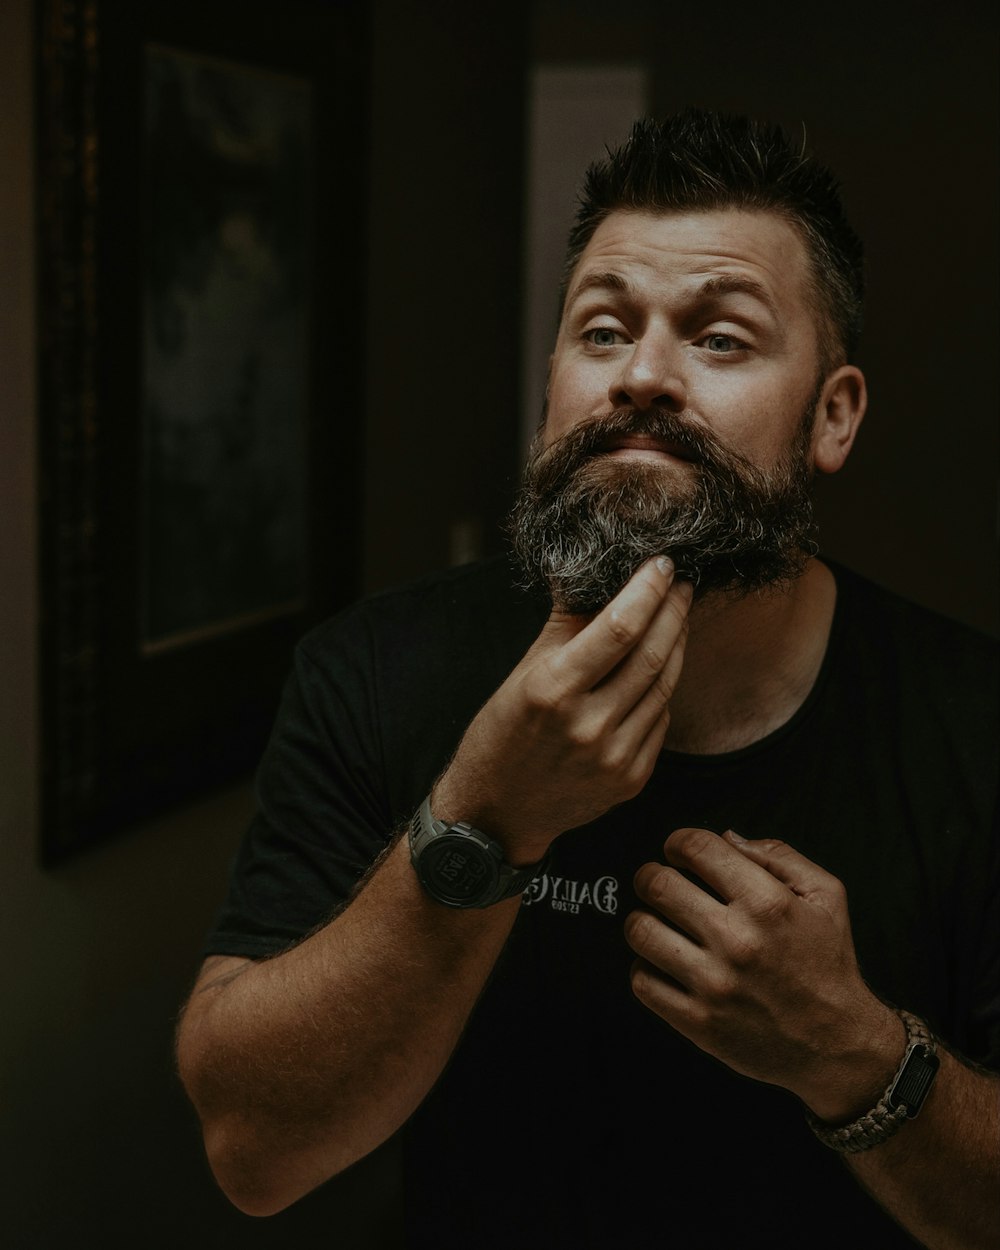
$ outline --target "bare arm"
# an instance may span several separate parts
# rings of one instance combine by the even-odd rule
[[[266,1215],[281,1209],[379,1145],[413,1112],[444,1066],[514,921],[517,898],[480,911],[454,911],[436,905],[418,885],[405,838],[397,840],[365,887],[339,918],[287,953],[266,961],[207,960],[186,1010],[177,1042],[182,1077],[202,1119],[208,1156],[221,1186],[236,1205],[251,1214]]]
[[[1000,1076],[971,1068],[940,1046],[941,1067],[926,1103],[917,1119],[906,1123],[896,1136],[864,1153],[847,1157],[848,1165],[857,1179],[901,1224],[931,1250],[994,1250],[1000,1243],[1000,1203],[997,1198],[997,1185],[1000,1180]]]
[[[346,910],[289,952],[262,962],[208,960],[186,1008],[177,1039],[181,1075],[203,1122],[208,1156],[221,1186],[239,1207],[257,1215],[279,1210],[371,1150],[404,1123],[439,1076],[517,916],[517,898],[480,911],[454,911],[430,901],[418,884],[404,838],[390,848]],[[554,613],[533,648],[473,721],[432,796],[435,817],[467,820],[501,840],[512,864],[537,862],[554,838],[639,792],[652,770],[669,723],[668,701],[681,670],[690,587],[671,585],[671,570],[650,562],[639,571],[613,603],[591,622]]]
[[[636,877],[637,891],[650,910],[632,913],[627,922],[627,936],[638,956],[632,983],[640,999],[691,1040],[738,1072],[791,1090],[822,1120],[834,1125],[849,1123],[876,1105],[897,1070],[905,1050],[906,1030],[898,1015],[875,996],[862,979],[855,956],[844,888],[835,878],[785,844],[769,840],[743,842],[688,828],[674,832],[665,844],[665,865],[646,864]],[[932,1250],[987,1250],[1000,1244],[1000,1213],[995,1188],[1000,1169],[1000,1080],[942,1052],[941,1069],[919,1117],[902,1125],[895,1137],[847,1160],[856,1178],[909,1231]],[[682,875],[680,869],[692,870],[721,896],[713,897]]]

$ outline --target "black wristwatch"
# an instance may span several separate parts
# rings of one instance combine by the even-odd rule
[[[429,795],[413,816],[408,833],[411,859],[423,889],[440,904],[455,908],[485,908],[523,892],[535,877],[542,873],[548,860],[547,856],[538,864],[515,868],[506,863],[501,846],[490,837],[463,821],[450,824],[432,818]]]

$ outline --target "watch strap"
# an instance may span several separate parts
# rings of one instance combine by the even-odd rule
[[[907,1119],[915,1118],[924,1104],[940,1064],[935,1040],[924,1022],[909,1012],[898,1010],[907,1030],[907,1048],[897,1073],[874,1108],[845,1126],[832,1127],[807,1111],[806,1118],[814,1134],[827,1146],[841,1153],[859,1153],[878,1145],[892,1137]]]

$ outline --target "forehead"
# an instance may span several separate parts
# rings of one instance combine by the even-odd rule
[[[657,213],[646,211],[614,211],[599,225],[576,264],[567,291],[567,306],[598,277],[618,274],[640,289],[697,287],[710,278],[732,279],[760,289],[761,298],[787,314],[809,311],[809,260],[805,245],[792,224],[770,212],[724,209],[700,212]]]

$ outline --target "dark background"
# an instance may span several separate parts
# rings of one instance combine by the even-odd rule
[[[376,3],[371,13],[370,124],[369,172],[344,171],[345,192],[369,198],[367,306],[357,303],[357,333],[330,345],[342,377],[361,382],[362,404],[343,416],[364,426],[363,507],[358,533],[369,590],[446,564],[456,518],[477,519],[491,549],[517,473],[520,275],[527,72],[532,63],[628,62],[648,65],[654,111],[692,103],[739,109],[807,127],[810,142],[842,175],[851,212],[869,248],[871,296],[864,360],[872,392],[869,416],[849,467],[821,491],[828,550],[899,591],[996,630],[996,33],[986,5],[842,4],[806,14],[797,4],[674,6],[664,3]],[[0,601],[0,935],[4,946],[0,1187],[6,1240],[14,1246],[243,1247],[333,1243],[345,1250],[392,1243],[396,1224],[392,1149],[280,1216],[261,1223],[233,1213],[207,1177],[193,1120],[171,1076],[170,1032],[252,799],[244,785],[175,812],[52,872],[37,869],[37,637],[31,0],[7,0],[0,10],[0,255],[0,474],[2,582]]]

